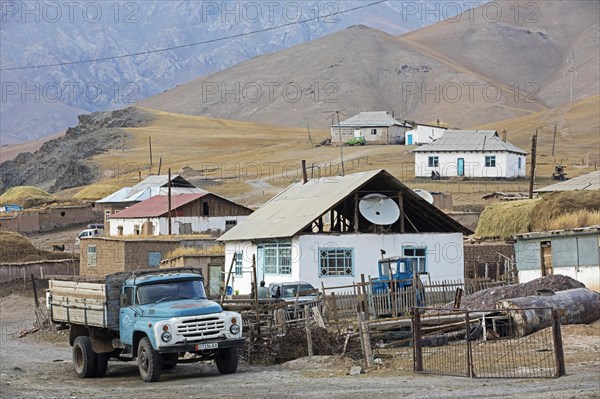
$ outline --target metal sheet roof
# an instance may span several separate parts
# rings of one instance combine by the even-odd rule
[[[498,152],[509,152],[526,155],[528,153],[508,142],[502,141],[495,130],[446,130],[442,136],[428,144],[419,147],[413,150],[413,152],[458,152],[475,151]]]
[[[157,195],[166,195],[168,191],[168,175],[157,175],[155,176],[150,176],[132,187],[125,187],[110,195],[95,202],[98,203],[124,203],[139,202]],[[171,177],[172,187],[172,195],[181,194],[207,193],[206,191],[196,187],[179,175],[176,175]]]
[[[362,112],[356,115],[345,120],[340,122],[339,126],[346,127],[373,127],[392,126],[397,125],[401,126],[412,127],[407,125],[391,116],[388,112],[384,111],[379,111],[375,112]],[[334,126],[338,126],[336,123]]]
[[[125,199],[130,196],[131,192],[131,187],[124,187],[110,195],[103,198],[95,202],[100,203],[111,203],[126,202]]]
[[[129,207],[110,216],[110,219],[158,217],[168,214],[168,195],[157,195]],[[206,195],[208,193],[202,193],[198,194],[189,194],[171,195],[171,212],[182,206],[198,199]]]
[[[430,227],[439,221],[440,231],[464,232],[469,233],[470,231],[433,206],[429,204],[385,170],[376,170],[367,172],[356,173],[342,177],[333,177],[308,181],[305,185],[300,182],[291,185],[219,238],[220,241],[241,241],[259,239],[268,239],[292,237],[303,230],[323,214],[334,207],[356,191],[376,179],[382,180],[380,186],[392,190],[402,191],[406,202],[405,211],[408,209],[416,215],[422,216],[422,224]]]
[[[596,171],[578,177],[561,182],[541,188],[535,190],[533,191],[541,193],[548,192],[562,191],[585,190],[600,190],[600,171]]]

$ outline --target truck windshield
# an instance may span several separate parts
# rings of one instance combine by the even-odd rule
[[[184,299],[206,299],[204,287],[201,280],[198,279],[194,280],[185,280],[165,282],[144,285],[137,287],[136,302],[138,304],[145,304]]]

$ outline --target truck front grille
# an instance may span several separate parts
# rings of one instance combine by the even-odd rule
[[[177,334],[184,336],[188,340],[192,341],[217,337],[222,334],[225,328],[225,321],[217,317],[204,318],[196,317],[184,321],[176,326]]]

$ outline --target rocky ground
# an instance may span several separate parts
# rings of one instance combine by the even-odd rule
[[[486,397],[509,398],[600,398],[600,324],[563,326],[563,334],[567,375],[557,379],[471,379],[455,377],[418,375],[413,373],[410,347],[376,351],[382,363],[359,375],[350,375],[351,367],[361,364],[360,360],[330,356],[305,357],[274,366],[265,366],[242,364],[235,375],[219,376],[214,364],[208,363],[178,365],[174,371],[165,372],[158,383],[145,383],[140,379],[136,364],[110,361],[108,374],[102,379],[79,379],[73,372],[67,334],[45,331],[28,334],[18,339],[21,332],[31,328],[34,319],[33,302],[28,287],[20,283],[0,289],[0,398],[107,398],[111,397],[178,398],[273,398],[391,398],[396,397],[419,398],[477,398]]]
[[[102,177],[97,167],[89,161],[90,158],[107,150],[120,148],[128,145],[127,138],[122,128],[144,126],[152,120],[151,114],[135,108],[126,108],[110,112],[97,112],[79,116],[79,124],[75,127],[69,128],[64,136],[48,141],[33,153],[27,152],[17,155],[14,159],[6,161],[0,164],[0,191],[4,191],[11,187],[23,185],[33,185],[51,192],[81,186],[92,183]]]

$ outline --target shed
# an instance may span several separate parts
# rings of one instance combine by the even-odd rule
[[[405,131],[412,128],[412,126],[395,118],[387,112],[383,111],[375,112],[362,112],[337,124],[332,124],[331,129],[331,139],[332,143],[340,143],[340,131],[343,144],[354,138],[359,137],[364,137],[367,144],[400,144],[404,142],[405,136]]]

